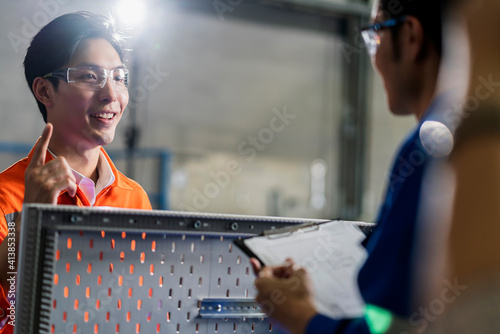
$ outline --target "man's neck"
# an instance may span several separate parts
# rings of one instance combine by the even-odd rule
[[[414,96],[413,102],[410,101],[409,107],[418,120],[422,120],[426,112],[429,108],[431,104],[434,99],[438,94],[437,89],[437,85],[439,73],[439,68],[440,64],[438,58],[433,59],[429,60],[419,68],[420,83],[420,87]]]
[[[98,172],[97,167],[99,159],[100,153],[100,146],[88,149],[77,148],[77,149],[67,146],[61,146],[51,142],[49,145],[49,149],[58,157],[64,157],[68,163],[71,168],[84,176],[89,178],[96,183],[98,178]]]

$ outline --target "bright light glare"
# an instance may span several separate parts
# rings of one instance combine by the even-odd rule
[[[136,26],[141,23],[145,19],[146,13],[146,5],[145,1],[137,0],[120,0],[117,5],[117,13],[120,21],[125,24],[129,26]]]

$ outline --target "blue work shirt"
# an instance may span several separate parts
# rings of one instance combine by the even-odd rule
[[[436,109],[443,110],[445,99],[441,98],[435,101],[418,125],[408,136],[399,150],[390,173],[386,176],[387,186],[385,199],[380,209],[375,228],[373,232],[365,242],[368,256],[358,275],[358,282],[361,294],[366,303],[386,310],[395,315],[408,318],[410,314],[410,308],[412,297],[413,277],[413,256],[420,195],[424,176],[427,168],[430,164],[432,157],[429,153],[429,145],[422,144],[421,127],[425,122],[434,118]],[[332,319],[320,314],[312,318],[307,327],[306,334],[312,334],[335,333],[339,334],[362,333],[371,333],[365,318],[347,319]]]

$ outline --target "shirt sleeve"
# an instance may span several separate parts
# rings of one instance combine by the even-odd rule
[[[306,334],[371,334],[370,330],[364,318],[346,319],[333,319],[323,315],[319,314],[312,318],[308,325],[306,330]]]

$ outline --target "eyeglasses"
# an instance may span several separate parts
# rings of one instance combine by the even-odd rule
[[[385,21],[371,24],[366,26],[361,29],[361,33],[364,41],[367,48],[368,54],[372,57],[374,57],[377,51],[380,44],[380,38],[379,31],[380,31],[386,28],[391,28],[403,23],[406,19],[406,16],[401,17]]]
[[[60,79],[68,83],[85,88],[96,90],[102,89],[105,85],[108,79],[108,78],[112,79],[113,87],[116,91],[126,91],[129,83],[129,71],[125,68],[118,68],[110,70],[95,66],[77,66],[75,67],[60,69],[44,75],[43,78],[47,78],[52,77]]]

